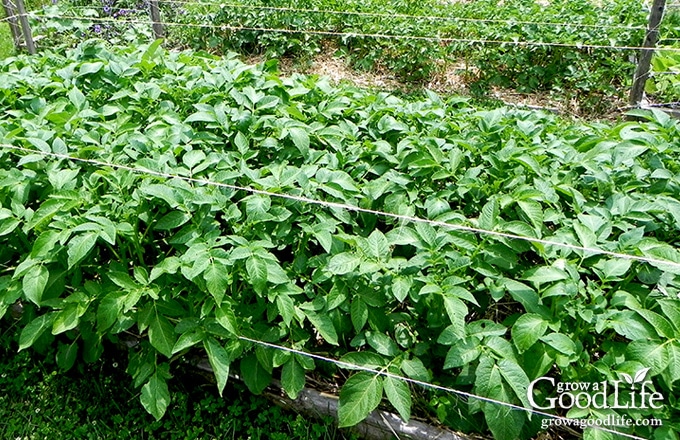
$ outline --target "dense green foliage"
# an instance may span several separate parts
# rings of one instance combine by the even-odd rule
[[[529,381],[546,374],[564,381],[600,382],[634,375],[647,367],[654,388],[665,396],[663,410],[623,411],[630,416],[663,418],[666,432],[679,429],[676,384],[680,376],[680,273],[676,266],[644,263],[575,250],[471,233],[185,180],[200,179],[539,238],[679,262],[677,247],[680,227],[680,125],[661,113],[644,113],[645,123],[574,125],[546,114],[504,109],[477,111],[460,98],[444,100],[432,93],[414,101],[332,85],[316,77],[279,78],[273,62],[248,67],[230,56],[220,60],[205,54],[165,52],[157,44],[133,49],[108,49],[101,43],[89,40],[63,56],[49,53],[0,61],[0,144],[35,149],[35,154],[0,149],[0,316],[19,300],[23,305],[19,348],[56,346],[56,363],[67,371],[80,359],[91,363],[100,358],[106,341],[135,340],[127,368],[147,410],[160,420],[172,399],[166,382],[185,354],[196,349],[208,355],[221,394],[231,370],[240,373],[251,392],[260,393],[272,378],[279,378],[288,395],[294,398],[305,383],[305,372],[320,367],[314,360],[242,341],[244,336],[312,352],[528,407],[526,392]],[[539,430],[541,420],[504,407],[451,397],[432,400],[442,421],[456,429],[490,431],[498,440],[528,438]],[[340,423],[346,426],[358,422],[385,397],[405,419],[413,406],[409,386],[400,381],[359,372],[351,375],[340,391]],[[103,165],[47,157],[38,152],[62,154],[178,176],[170,178]],[[595,419],[613,411],[589,410],[569,415]],[[629,428],[629,432],[651,438],[652,428]],[[609,438],[599,431],[587,430],[589,438]]]
[[[677,8],[669,7],[667,10],[662,22],[664,26],[660,30],[660,35],[658,44],[659,50],[656,51],[652,60],[650,77],[647,82],[645,91],[650,99],[655,102],[666,103],[680,100],[680,84],[678,74],[680,71],[680,52],[678,52],[677,44],[680,40],[677,34],[677,30],[680,29],[680,14]]]
[[[210,44],[233,50],[267,51],[276,55],[321,51],[321,41],[332,39],[354,64],[367,69],[381,64],[403,77],[411,80],[428,78],[443,60],[463,60],[479,76],[478,80],[485,85],[511,86],[523,91],[554,88],[577,89],[587,93],[592,87],[600,90],[608,84],[615,86],[628,79],[630,65],[619,51],[579,49],[572,47],[523,47],[512,44],[476,44],[474,40],[505,41],[524,41],[544,43],[618,45],[638,44],[642,39],[642,31],[608,27],[644,24],[645,14],[634,1],[609,1],[598,7],[591,2],[551,1],[547,7],[534,2],[515,0],[504,1],[501,6],[494,0],[467,2],[352,1],[304,0],[295,2],[293,8],[322,11],[340,11],[359,12],[367,15],[280,10],[271,10],[266,7],[291,7],[288,1],[244,1],[242,7],[226,6],[211,14],[208,23],[257,28],[328,31],[346,34],[338,37],[300,33],[291,34],[252,30],[225,32],[215,28],[207,29],[194,40],[194,44],[205,42],[207,32]],[[423,37],[434,37],[433,41],[403,38],[376,38],[360,34],[371,34]],[[187,21],[199,22],[198,16],[185,15]],[[436,38],[459,40],[439,42]],[[560,26],[551,25],[544,22],[567,24]]]
[[[283,412],[264,398],[252,395],[244,386],[234,382],[227,392],[228,400],[217,396],[202,377],[181,370],[170,384],[173,391],[173,404],[163,421],[155,421],[137,402],[138,391],[130,388],[128,378],[124,371],[124,360],[117,357],[116,351],[105,353],[100,360],[87,366],[80,364],[78,371],[62,375],[51,357],[46,358],[26,351],[16,354],[16,342],[3,335],[0,340],[0,437],[4,439],[61,439],[65,440],[146,438],[176,440],[243,438],[284,440],[293,439],[309,440],[318,439],[343,438],[330,423],[317,422]],[[0,331],[5,335],[13,335],[11,328],[3,326]]]
[[[436,73],[445,69],[454,70],[463,77],[474,93],[483,94],[495,86],[513,88],[521,92],[550,91],[565,102],[576,101],[589,113],[600,114],[611,110],[612,98],[622,98],[627,94],[635,65],[636,51],[605,48],[611,46],[639,46],[643,40],[648,12],[637,0],[578,1],[554,0],[545,3],[523,0],[429,1],[371,1],[299,0],[293,3],[282,0],[243,0],[220,6],[213,2],[209,5],[161,3],[164,20],[169,44],[220,53],[235,51],[248,55],[265,53],[271,57],[289,56],[307,58],[323,50],[344,56],[355,68],[389,70],[404,81],[418,82],[431,79]],[[102,37],[114,42],[130,42],[140,37],[148,41],[151,32],[147,10],[131,0],[94,2],[79,0],[61,1],[47,10],[48,14],[85,17],[81,20],[58,18],[36,22],[36,33],[45,37],[42,44],[46,47],[71,44],[89,36]],[[665,37],[680,37],[677,20],[665,19],[663,28]],[[383,38],[374,35],[392,35],[398,38]],[[584,45],[606,46],[602,48],[581,47]],[[514,42],[539,43],[525,46]]]

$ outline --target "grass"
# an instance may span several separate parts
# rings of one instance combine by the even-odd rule
[[[7,58],[16,54],[16,51],[14,46],[9,24],[5,22],[0,22],[0,60]],[[30,11],[38,9],[49,3],[49,0],[29,0],[25,2],[25,6],[29,12]],[[3,8],[0,18],[6,18],[5,12]]]
[[[15,49],[13,43],[12,36],[10,31],[9,24],[5,23],[0,24],[0,59],[4,59],[11,56],[15,54]]]

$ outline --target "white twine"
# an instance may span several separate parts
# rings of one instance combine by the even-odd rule
[[[549,42],[514,40],[501,40],[453,38],[448,37],[408,35],[376,33],[342,32],[302,29],[291,29],[259,27],[189,23],[167,22],[160,22],[164,26],[170,26],[215,29],[225,31],[257,31],[296,34],[323,35],[345,37],[364,37],[382,39],[401,39],[447,43],[492,44],[525,47],[561,47],[581,49],[643,50],[650,50],[650,47],[638,46],[621,46],[611,45]],[[81,17],[83,16],[39,14],[30,13],[29,16],[36,18],[61,19],[127,24],[138,24],[151,25],[157,23],[150,20],[123,20],[115,18]],[[662,48],[667,52],[680,52],[680,48],[670,48]]]
[[[237,336],[238,339],[266,347],[288,352],[315,359],[327,362],[343,367],[371,373],[380,376],[388,377],[435,390],[451,393],[462,397],[476,399],[484,402],[502,406],[517,410],[539,415],[564,422],[564,426],[570,426],[576,424],[581,425],[576,419],[571,419],[537,410],[490,398],[427,382],[398,375],[382,370],[376,370],[369,367],[354,364],[291,348],[242,336]],[[637,440],[646,440],[644,438],[614,430],[603,426],[594,425],[586,427],[599,430]]]
[[[198,1],[168,0],[159,0],[159,3],[198,6],[218,6],[224,8],[267,10],[286,12],[317,13],[322,14],[363,16],[370,17],[393,18],[421,19],[441,21],[445,21],[483,23],[504,23],[510,25],[540,25],[562,27],[573,27],[594,28],[601,29],[605,28],[618,29],[642,30],[647,28],[643,26],[592,24],[580,23],[576,22],[572,23],[567,23],[543,21],[527,21],[508,19],[486,19],[448,16],[438,16],[407,14],[388,14],[372,12],[329,10],[303,8],[270,6],[230,3],[222,3]]]
[[[45,152],[7,144],[0,144],[1,148],[61,159],[124,170],[145,175],[182,180],[193,183],[249,192],[255,194],[277,197],[331,208],[335,208],[372,214],[406,221],[423,223],[463,231],[515,239],[551,245],[652,263],[665,264],[680,267],[680,264],[668,261],[611,252],[599,249],[573,245],[477,228],[463,226],[409,216],[368,209],[339,203],[322,201],[294,195],[274,193],[262,190],[172,174],[90,159],[79,158],[59,153]],[[502,401],[394,374],[326,357],[319,355],[238,335],[239,339],[271,348],[281,350],[332,363],[342,367],[351,368],[383,376],[405,381],[413,384],[458,395],[539,415],[562,421],[566,424],[574,424],[575,420],[528,408]],[[645,440],[644,438],[595,425],[587,427],[619,435],[636,440]]]
[[[5,149],[12,150],[90,164],[97,166],[104,166],[142,174],[170,179],[178,179],[193,183],[212,186],[301,202],[320,206],[364,213],[395,219],[411,223],[421,223],[453,230],[510,239],[514,239],[534,243],[614,257],[618,258],[655,264],[661,264],[680,269],[680,263],[656,258],[640,256],[610,251],[598,248],[577,245],[530,237],[509,233],[427,219],[407,215],[392,213],[340,203],[312,199],[307,197],[269,191],[218,182],[156,171],[91,159],[87,159],[70,156],[66,154],[40,151],[6,144],[0,144]]]

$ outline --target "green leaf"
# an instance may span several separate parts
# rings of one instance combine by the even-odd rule
[[[236,135],[235,138],[234,143],[237,148],[237,149],[241,155],[243,155],[247,153],[249,149],[249,143],[248,139],[243,133],[239,131]]]
[[[427,382],[431,379],[429,371],[425,367],[422,361],[418,358],[414,358],[410,360],[403,360],[401,364],[401,368],[402,372],[412,379]]]
[[[474,321],[470,322],[467,326],[467,332],[469,336],[475,336],[479,338],[483,338],[489,336],[503,336],[507,333],[507,328],[501,324],[485,319],[481,319]]]
[[[49,270],[42,265],[35,265],[24,275],[22,282],[22,287],[26,298],[38,306],[39,306],[49,278]]]
[[[481,348],[479,343],[471,338],[459,341],[450,348],[446,356],[444,364],[444,369],[462,367],[469,364],[478,358],[481,353]]]
[[[596,245],[597,241],[597,237],[591,229],[584,225],[576,221],[573,225],[574,230],[579,239],[580,244],[584,247],[592,247]]]
[[[630,340],[647,339],[657,339],[657,331],[643,318],[637,313],[631,310],[620,310],[622,311],[612,313],[609,320],[607,322],[607,326],[613,329],[620,335]]]
[[[340,428],[353,426],[365,419],[379,404],[381,400],[383,391],[383,383],[381,377],[365,372],[359,372],[348,379],[340,391],[338,412],[339,426]]]
[[[539,228],[542,226],[543,220],[543,212],[540,203],[533,201],[525,200],[521,200],[516,202],[521,210],[527,217],[534,227]]]
[[[437,339],[437,344],[448,345],[453,345],[457,343],[461,340],[460,333],[454,325],[449,325],[442,331]]]
[[[667,345],[667,349],[669,362],[667,371],[670,378],[669,383],[672,383],[680,379],[680,343],[676,341],[672,341]]]
[[[0,236],[3,236],[12,233],[20,223],[18,219],[11,217],[0,220]]]
[[[355,297],[351,304],[350,311],[350,315],[352,323],[356,332],[358,333],[362,330],[368,319],[368,309],[366,303],[359,297]]]
[[[400,277],[395,278],[392,285],[392,292],[394,296],[399,302],[403,302],[406,297],[407,297],[412,285],[412,279],[409,277]]]
[[[82,307],[76,303],[69,303],[65,308],[58,312],[53,323],[52,334],[57,335],[73,329],[78,325],[80,316],[83,316],[79,309]]]
[[[77,357],[78,347],[77,343],[75,341],[70,344],[64,344],[60,343],[59,348],[57,352],[56,357],[57,366],[62,370],[67,371],[71,369],[75,363]]]
[[[375,369],[382,369],[385,365],[385,361],[381,355],[368,351],[363,351],[359,352],[351,352],[344,355],[340,359],[342,362],[360,367]],[[348,369],[356,369],[356,368],[346,365],[341,366]]]
[[[303,311],[309,320],[323,338],[329,343],[333,345],[339,345],[337,333],[335,328],[331,319],[328,315],[322,314],[318,314],[314,312],[310,311]]]
[[[602,261],[594,266],[602,271],[602,280],[616,280],[623,276],[631,268],[632,261],[628,259],[622,259],[618,258],[616,259],[611,259]]]
[[[281,350],[274,350],[271,355],[264,353],[260,352],[256,352],[256,356],[257,355],[261,357],[266,356],[268,359],[266,359],[267,363],[272,365],[272,369],[280,367],[290,360],[294,355],[289,352]]]
[[[561,353],[568,356],[572,355],[576,353],[576,346],[573,340],[567,336],[563,334],[559,333],[551,333],[541,337],[539,339]]]
[[[584,429],[582,439],[585,440],[616,440],[613,434],[604,430],[591,427]],[[668,438],[670,439],[677,438],[676,435],[670,436],[666,437],[654,437],[657,438]],[[616,438],[620,438],[620,436],[616,436]]]
[[[172,350],[175,343],[175,337],[174,328],[170,322],[163,316],[159,314],[157,310],[155,310],[152,315],[149,327],[149,341],[154,348],[164,355],[169,358],[172,356]]]
[[[175,208],[178,206],[178,197],[175,190],[171,187],[166,185],[158,184],[147,184],[140,187],[139,190],[142,193],[165,201],[170,207]]]
[[[160,376],[157,371],[142,388],[141,397],[140,399],[142,404],[146,411],[153,415],[157,421],[161,419],[165,413],[170,400],[170,394],[165,379]]]
[[[373,258],[377,260],[384,260],[388,258],[391,252],[390,251],[389,243],[383,233],[376,229],[370,235],[366,240],[366,247],[364,251],[368,256]]]
[[[40,315],[22,329],[19,340],[19,351],[29,347],[51,326],[56,316],[56,312]]]
[[[209,361],[216,379],[219,394],[221,397],[228,379],[230,368],[230,360],[227,352],[213,337],[209,337],[204,340],[204,347],[207,353]]]
[[[662,316],[652,311],[645,309],[637,309],[637,313],[641,315],[647,322],[653,326],[658,335],[662,338],[666,338],[671,339],[676,337],[675,331],[668,320]]]
[[[38,228],[44,224],[48,223],[55,215],[61,211],[68,202],[66,200],[58,199],[49,199],[41,204],[40,208],[36,211],[26,223],[24,227],[25,231],[27,232],[35,228]]]
[[[405,381],[388,376],[384,378],[383,383],[385,394],[390,402],[398,412],[404,422],[408,422],[410,418],[410,412],[412,403],[411,398],[411,393],[409,388]]]
[[[111,279],[112,282],[121,288],[129,292],[139,289],[142,286],[138,284],[129,276],[129,274],[121,271],[115,270],[107,272],[107,276]]]
[[[201,163],[206,159],[205,153],[201,150],[192,150],[185,153],[182,158],[182,162],[190,169],[194,168]]]
[[[158,38],[148,45],[148,46],[144,52],[141,57],[142,61],[147,62],[153,59],[156,55],[164,40],[160,38]]]
[[[296,399],[300,391],[304,390],[305,382],[305,373],[303,367],[297,362],[295,357],[291,357],[283,366],[281,374],[281,385],[290,399]]]
[[[291,127],[289,131],[290,136],[294,144],[299,150],[303,157],[308,158],[310,153],[309,154],[310,139],[307,131],[301,128],[295,127]]]
[[[184,120],[185,123],[192,122],[218,122],[215,112],[198,111],[198,112],[192,114]]]
[[[477,300],[471,292],[464,288],[459,286],[445,284],[443,287],[444,293],[447,296],[451,296],[456,297],[460,299],[465,300],[478,306],[479,307]]]
[[[443,299],[446,312],[452,324],[452,329],[454,333],[460,340],[466,337],[465,327],[465,319],[468,313],[468,309],[464,302],[456,297],[447,295],[444,295]]]
[[[104,297],[101,301],[97,310],[97,328],[100,333],[102,333],[113,325],[118,319],[121,314],[125,302],[126,296],[124,292],[112,292]]]
[[[246,203],[246,212],[249,220],[254,221],[262,221],[267,220],[272,217],[267,215],[271,207],[271,199],[267,196],[256,194],[250,196],[245,199]]]
[[[392,116],[388,114],[384,114],[380,119],[377,124],[378,131],[382,134],[388,133],[390,131],[396,131],[401,132],[406,131],[410,128],[407,125],[397,120]]]
[[[353,271],[358,267],[361,262],[361,258],[355,254],[346,252],[335,255],[331,258],[327,266],[328,271],[336,275],[343,275],[349,273]]]
[[[544,334],[549,324],[540,316],[536,314],[524,314],[516,321],[511,330],[512,340],[520,353],[525,351],[538,341],[540,337]]]
[[[292,320],[295,316],[295,310],[294,303],[292,299],[289,295],[283,293],[279,293],[276,297],[276,301],[277,309],[287,327],[290,327]]]
[[[276,350],[258,345],[255,349],[255,353],[258,360],[261,366],[266,369],[270,373],[272,373],[274,366],[274,359]]]
[[[478,221],[479,227],[483,229],[489,230],[493,230],[498,221],[500,213],[499,208],[498,202],[495,198],[491,198],[482,208],[482,211]]]
[[[540,299],[535,290],[525,284],[511,279],[505,278],[501,281],[503,285],[514,300],[520,303],[528,312],[532,313],[545,314],[549,316],[550,313],[546,307],[540,304]]]
[[[398,347],[394,341],[388,336],[384,334],[379,332],[367,331],[365,335],[368,344],[380,354],[391,357],[397,356],[400,352]]]
[[[64,141],[59,137],[55,137],[52,143],[52,152],[60,154],[68,154],[68,148]],[[112,107],[117,110],[119,110],[115,107]]]
[[[86,99],[85,95],[76,87],[75,87],[68,92],[68,97],[71,102],[78,110],[81,110],[85,107]]]
[[[665,244],[650,248],[641,248],[644,256],[650,258],[661,261],[668,261],[672,263],[680,264],[680,253],[670,245]],[[662,262],[650,262],[651,265],[663,271],[675,274],[680,276],[680,266],[665,264]]]
[[[25,139],[30,143],[30,144],[34,146],[39,150],[47,153],[51,152],[51,149],[48,143],[41,139],[39,138],[29,137]]]
[[[651,367],[651,371],[652,375],[659,374],[668,367],[670,360],[669,353],[666,345],[667,344],[655,341],[637,340],[629,344],[626,351],[626,357],[631,360],[636,360],[646,366]]]
[[[525,420],[524,414],[510,407],[495,403],[487,402],[482,404],[484,415],[488,426],[496,440],[515,440],[518,438]],[[476,377],[475,382],[476,391],[481,395],[501,402],[512,403],[512,395],[514,393],[503,379],[502,374],[500,369],[490,357],[484,356],[480,361],[475,372]]]
[[[205,340],[205,331],[192,331],[181,334],[177,341],[173,347],[172,352],[173,355],[181,351],[191,347]]]
[[[171,274],[175,274],[181,265],[180,261],[178,257],[166,257],[152,269],[149,278],[149,282],[153,281],[157,279],[162,275],[167,273]]]
[[[511,343],[507,339],[498,337],[491,336],[484,340],[484,345],[491,350],[496,354],[502,358],[516,360],[516,356],[515,351]]]
[[[246,270],[250,278],[250,280],[256,292],[260,294],[264,292],[266,288],[267,278],[268,273],[267,270],[267,264],[262,258],[252,254],[246,261]]]
[[[429,224],[420,222],[415,224],[415,228],[422,241],[426,248],[432,250],[436,250],[438,245],[437,235],[437,231]]]
[[[228,269],[225,265],[219,264],[213,261],[203,272],[203,276],[205,280],[208,291],[213,297],[217,305],[221,304],[230,282],[228,273]]]
[[[502,359],[497,364],[501,374],[507,383],[514,392],[518,400],[521,401],[526,408],[532,408],[527,397],[527,392],[530,382],[529,378],[521,367],[516,363],[508,359]]]
[[[191,215],[188,213],[180,211],[172,211],[159,219],[154,226],[154,230],[171,230],[180,227],[191,219]]]
[[[68,267],[69,269],[84,259],[94,246],[99,235],[99,232],[90,232],[82,234],[76,236],[71,239],[68,245]]]
[[[670,322],[676,330],[680,332],[680,305],[677,300],[669,299],[662,299],[658,301],[658,302],[664,315]]]
[[[272,377],[271,373],[262,366],[255,355],[249,355],[242,359],[240,363],[240,372],[245,384],[252,393],[257,394],[261,394],[264,389],[270,384]]]
[[[91,63],[83,63],[80,67],[79,72],[79,76],[96,73],[100,71],[104,65],[104,63],[100,62],[95,62]]]
[[[566,279],[570,276],[566,272],[560,269],[553,267],[547,266],[543,266],[537,268],[528,270],[525,274],[524,279],[532,282],[539,283],[547,283]]]
[[[217,308],[215,314],[216,319],[219,324],[224,328],[234,335],[238,337],[238,321],[230,304],[223,304]]]
[[[40,259],[48,256],[52,251],[62,235],[58,232],[53,230],[47,230],[41,234],[35,241],[31,250],[30,257],[33,259]]]

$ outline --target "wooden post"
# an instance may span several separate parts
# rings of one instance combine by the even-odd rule
[[[23,0],[15,0],[18,14],[22,29],[25,44],[27,49],[30,54],[36,54],[36,50],[26,12],[24,5]]]
[[[643,45],[644,49],[641,50],[637,67],[634,75],[632,88],[630,94],[629,104],[635,107],[639,106],[643,96],[645,85],[649,75],[651,61],[659,36],[659,27],[665,8],[666,0],[654,0],[650,14],[648,27],[645,39]]]
[[[150,14],[152,22],[153,31],[156,39],[163,38],[163,27],[161,21],[160,12],[157,0],[150,0]]]
[[[15,48],[17,52],[20,51],[22,46],[20,29],[13,3],[9,0],[3,0],[3,7],[5,12],[12,36]]]

